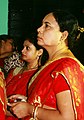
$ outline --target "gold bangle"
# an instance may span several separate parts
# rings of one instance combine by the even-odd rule
[[[34,113],[36,106],[34,106],[33,109],[32,114],[31,114],[34,119]]]
[[[36,120],[37,116],[37,113],[38,107],[37,105],[34,111],[33,118]]]

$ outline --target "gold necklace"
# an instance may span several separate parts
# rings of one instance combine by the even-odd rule
[[[22,73],[26,71],[35,70],[38,68],[38,64],[37,64],[33,67],[29,68],[26,66],[25,65],[22,71]]]
[[[26,70],[30,70],[37,69],[38,68],[38,64],[37,64],[33,67],[28,68],[26,65],[25,71]]]
[[[35,66],[31,68],[27,68],[27,66],[25,66],[20,70],[19,75],[20,73],[19,78],[21,78],[24,73],[25,72],[34,70],[38,69],[38,65],[36,64]]]

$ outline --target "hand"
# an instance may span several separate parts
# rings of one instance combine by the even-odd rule
[[[8,102],[10,103],[22,101],[26,102],[27,101],[27,97],[22,95],[16,94],[17,95],[13,95],[9,97],[8,98]]]
[[[31,112],[32,114],[33,106],[32,105],[26,102],[19,102],[15,103],[10,103],[12,104],[8,103],[9,106],[11,106],[11,110],[13,113],[14,114],[19,118],[23,118],[30,115]]]

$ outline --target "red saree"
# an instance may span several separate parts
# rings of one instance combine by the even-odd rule
[[[4,87],[4,84],[3,79],[4,81],[4,76],[2,72],[1,71],[0,69],[0,120],[5,120],[5,111],[6,107],[5,100],[5,94],[4,89],[5,91]]]
[[[6,79],[6,89],[7,97],[10,96],[14,94],[20,94],[26,96],[27,89],[27,85],[29,80],[31,77],[36,71],[36,70],[29,71],[25,72],[22,74],[18,74],[14,76],[13,75],[13,71],[15,70],[11,70],[7,78]],[[18,120],[18,118],[12,117],[7,117],[6,115],[6,120]]]
[[[55,95],[60,92],[65,90],[68,89],[66,85],[69,85],[69,87],[71,91],[73,103],[74,109],[75,110],[76,120],[84,120],[84,66],[81,65],[77,60],[70,58],[62,58],[57,60],[56,60],[47,65],[38,72],[40,73],[36,73],[36,77],[35,75],[31,80],[31,83],[29,84],[28,95],[28,101],[32,104],[37,104],[37,103],[41,106],[46,105],[50,107],[57,108],[56,103],[56,99]],[[27,116],[26,120],[30,119]],[[64,80],[67,83],[65,85]]]

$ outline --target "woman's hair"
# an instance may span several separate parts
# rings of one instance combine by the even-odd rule
[[[6,40],[13,38],[9,35],[5,34],[1,34],[0,37],[0,42],[1,40],[8,41]]]
[[[61,32],[66,31],[68,31],[69,35],[68,36],[68,47],[72,50],[76,41],[77,41],[80,30],[79,29],[78,21],[75,16],[70,13],[66,11],[61,10],[57,10],[53,12],[52,11],[54,18],[55,18],[59,25],[60,29]]]

